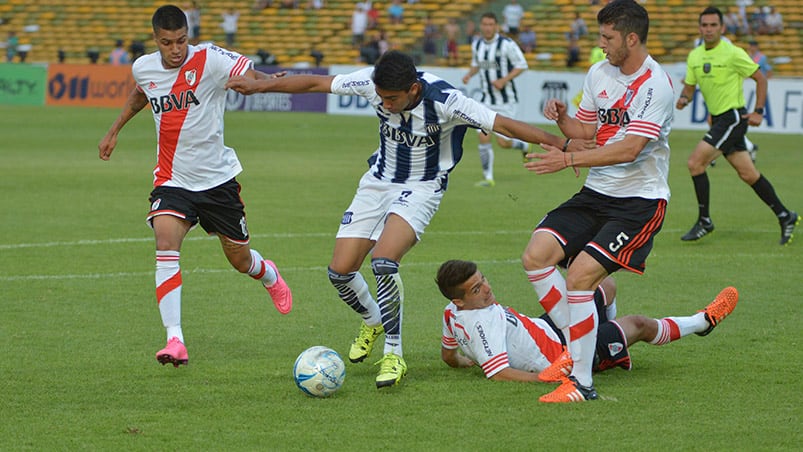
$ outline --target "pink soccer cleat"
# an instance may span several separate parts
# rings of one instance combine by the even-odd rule
[[[270,266],[275,272],[277,276],[276,282],[271,287],[265,286],[277,310],[282,314],[287,314],[291,311],[293,302],[291,290],[280,274],[275,264],[270,260],[264,260],[265,264]]]
[[[156,353],[156,359],[163,365],[171,362],[176,368],[183,364],[184,365],[188,365],[188,355],[186,347],[179,339],[180,338],[174,336],[170,338],[167,343],[166,347]]]

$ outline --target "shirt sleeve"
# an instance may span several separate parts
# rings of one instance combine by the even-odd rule
[[[511,40],[507,43],[508,47],[507,52],[508,57],[513,65],[514,68],[527,70],[529,67],[526,59],[523,53],[520,48],[515,41]]]
[[[697,81],[696,76],[693,69],[695,56],[694,57],[695,52],[693,50],[687,59],[686,70],[684,81],[685,84],[695,86],[693,85],[697,85]]]
[[[471,327],[472,334],[469,343],[469,347],[476,363],[480,366],[485,374],[486,378],[490,378],[506,368],[510,367],[507,350],[506,333],[506,328],[504,315],[500,315],[501,309],[499,310],[493,310],[492,314],[477,320]]]
[[[582,93],[582,98],[575,116],[578,120],[584,123],[597,124],[597,109],[594,100],[592,87],[594,86],[594,78],[601,65],[594,65],[585,78]]]
[[[343,95],[345,96],[356,95],[370,98],[376,95],[373,81],[371,77],[373,72],[373,67],[369,67],[347,74],[340,74],[335,76],[332,82],[331,89],[332,94]]]
[[[734,45],[734,54],[731,63],[738,74],[744,78],[750,77],[755,71],[759,69],[759,65],[752,60],[745,50],[740,47]]]
[[[448,349],[454,349],[458,348],[458,344],[456,338],[452,329],[451,319],[454,319],[454,314],[450,306],[445,307],[442,320],[442,347]]]
[[[474,100],[464,95],[459,90],[452,90],[449,95],[445,103],[446,113],[454,120],[473,127],[492,132],[494,123],[497,113],[489,108]]]

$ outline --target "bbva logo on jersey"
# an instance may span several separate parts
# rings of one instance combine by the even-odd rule
[[[598,119],[601,124],[609,125],[627,126],[631,121],[627,109],[610,108],[612,109],[598,109]]]
[[[165,113],[169,112],[175,109],[180,110],[187,109],[191,105],[198,105],[200,104],[193,90],[190,89],[179,93],[172,93],[162,96],[149,98],[150,103],[154,114]]]

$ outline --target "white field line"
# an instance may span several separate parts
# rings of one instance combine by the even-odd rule
[[[129,238],[94,240],[61,241],[34,243],[6,244],[0,244],[0,250],[15,250],[37,248],[78,247],[87,246],[110,245],[125,243],[148,243],[153,241],[153,237],[144,237],[142,238]],[[92,280],[113,277],[128,277],[153,276],[153,271],[143,272],[91,273],[83,274],[70,274],[48,275],[44,274],[32,275],[0,275],[0,282],[39,281],[69,280],[86,279]],[[319,237],[329,237],[334,238],[334,233],[275,234],[252,234],[252,239],[268,238],[277,239],[301,239]],[[461,236],[486,235],[488,231],[463,231],[459,232],[430,232],[426,235]],[[195,269],[182,269],[183,273],[213,273],[236,272],[232,269]],[[315,266],[313,267],[283,267],[282,271],[292,272],[297,271],[325,271],[327,266]],[[186,237],[185,241],[217,240],[217,237],[204,236]],[[493,234],[520,234],[524,236],[529,232],[525,231],[494,231]],[[422,263],[405,263],[404,267],[411,267],[435,265],[440,263]],[[478,263],[489,264],[518,262],[517,258],[504,261],[483,261]]]

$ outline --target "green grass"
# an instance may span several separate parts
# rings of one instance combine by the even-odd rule
[[[641,344],[633,346],[634,370],[610,370],[594,379],[603,401],[569,406],[547,406],[536,401],[551,385],[488,382],[478,369],[452,370],[440,361],[440,316],[445,302],[432,281],[439,263],[452,257],[479,261],[501,301],[534,316],[541,311],[518,262],[531,230],[544,213],[574,193],[583,182],[567,171],[542,177],[522,170],[518,152],[497,150],[497,186],[489,191],[472,187],[481,178],[474,133],[467,135],[465,160],[456,168],[440,210],[421,242],[405,258],[402,269],[405,285],[404,349],[410,372],[402,385],[378,392],[374,386],[376,350],[367,362],[348,366],[345,385],[332,399],[310,399],[295,388],[290,374],[294,358],[308,345],[327,345],[345,354],[359,319],[338,299],[325,274],[337,227],[376,141],[376,119],[304,114],[227,113],[227,143],[237,149],[246,170],[240,175],[254,247],[277,262],[294,292],[295,308],[289,316],[278,315],[259,285],[228,267],[217,242],[196,229],[182,248],[183,324],[192,364],[179,369],[157,365],[153,355],[165,342],[153,288],[153,237],[144,222],[155,154],[154,125],[147,111],[128,124],[109,163],[97,159],[97,143],[118,113],[112,109],[0,107],[2,146],[0,221],[0,450],[364,450],[385,448],[401,450],[604,450],[791,450],[801,445],[801,314],[803,258],[801,238],[787,247],[778,247],[779,229],[773,215],[723,160],[709,171],[716,233],[698,243],[682,243],[679,238],[695,221],[696,203],[684,161],[702,133],[672,131],[671,203],[643,276],[619,273],[619,314],[688,315],[703,307],[725,285],[736,285],[742,298],[734,314],[708,338],[693,336],[660,348]],[[750,134],[761,147],[758,164],[788,207],[803,211],[801,136]]]

